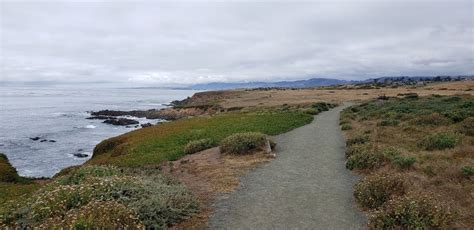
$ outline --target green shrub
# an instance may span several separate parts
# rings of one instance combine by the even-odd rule
[[[329,109],[334,107],[336,105],[332,104],[323,102],[319,102],[312,105],[312,107],[318,111],[320,112],[324,111],[328,111]]]
[[[380,126],[397,126],[400,122],[399,120],[391,119],[385,119],[383,120],[376,125]]]
[[[136,216],[134,212],[126,206],[115,201],[93,201],[78,209],[69,211],[63,218],[55,218],[49,219],[38,228],[45,229],[73,229],[77,230],[82,229],[144,229],[145,227]]]
[[[449,208],[442,205],[431,195],[423,195],[409,194],[404,196],[389,200],[386,204],[376,211],[370,216],[370,227],[377,229],[429,229],[445,227],[452,219],[452,215],[450,212]]]
[[[368,135],[360,135],[358,136],[357,136],[353,138],[351,138],[346,141],[346,145],[349,146],[356,144],[361,144],[368,143],[370,140],[370,136]]]
[[[464,134],[468,136],[474,136],[474,117],[470,117],[468,118],[467,118],[463,121],[460,124],[459,131]]]
[[[222,152],[222,153],[235,154],[246,154],[256,150],[263,149],[265,146],[268,137],[264,134],[256,132],[249,132],[247,133],[240,133],[234,134],[222,140],[220,147]]]
[[[474,166],[465,166],[461,168],[461,171],[463,175],[468,176],[473,176],[474,174]]]
[[[339,125],[350,124],[350,121],[346,119],[341,119],[339,123]]]
[[[354,154],[349,157],[346,163],[346,168],[351,170],[356,169],[371,169],[376,168],[382,165],[383,163],[383,155],[377,153],[371,152],[359,152],[361,153]]]
[[[371,209],[379,207],[395,195],[403,195],[405,192],[405,186],[403,178],[399,175],[395,175],[386,173],[378,173],[366,177],[358,182],[355,186],[354,194],[356,201],[364,207]]]
[[[81,227],[88,226],[98,226],[101,224],[87,218],[87,209],[83,208],[91,202],[100,201],[113,201],[123,205],[129,210],[148,228],[161,228],[178,222],[197,212],[198,208],[198,202],[191,192],[187,190],[185,186],[163,175],[141,169],[117,170],[108,166],[89,166],[84,169],[79,169],[70,176],[61,177],[41,189],[28,198],[12,205],[6,205],[9,209],[2,209],[0,215],[0,225],[16,225],[22,228],[34,228],[51,220],[57,220],[62,223],[64,221]],[[96,210],[104,216],[115,216],[115,211],[112,207],[107,213],[108,209]],[[77,223],[63,218],[72,213],[79,218]],[[98,222],[102,217],[97,217]]]
[[[404,98],[409,99],[418,99],[418,97],[419,97],[417,93],[406,93],[405,95],[404,93]]]
[[[348,123],[345,124],[344,123],[341,127],[341,130],[351,130],[352,129],[352,125]]]
[[[455,134],[446,132],[443,132],[439,133],[431,134],[422,139],[422,141],[418,144],[426,150],[441,150],[449,148],[454,148],[458,142],[457,137]]]
[[[0,182],[15,182],[19,181],[20,177],[17,172],[15,168],[11,165],[6,155],[2,153],[0,153]]]
[[[168,179],[161,176],[145,180],[139,187],[129,186],[127,184],[114,192],[118,197],[117,201],[124,203],[133,210],[134,210],[142,223],[149,229],[164,229],[166,226],[178,223],[196,213],[199,209],[198,202],[192,193],[183,185]],[[161,183],[157,183],[154,181],[161,181]],[[133,196],[129,197],[131,193]]]
[[[436,126],[444,125],[449,124],[449,120],[445,117],[441,115],[438,113],[433,113],[429,115],[424,115],[419,117],[415,120],[415,124],[417,125]]]
[[[407,169],[413,166],[413,165],[416,161],[416,158],[414,157],[406,157],[402,156],[398,155],[400,156],[396,156],[392,159],[392,163],[393,163],[399,167],[399,168],[403,169]]]
[[[383,149],[382,153],[384,157],[391,160],[396,157],[400,155],[401,153],[399,149],[394,147],[390,147]]]
[[[468,117],[469,117],[469,114],[465,113],[467,112],[461,111],[456,110],[454,111],[453,111],[442,113],[451,120],[456,123],[462,121]]]
[[[198,140],[191,141],[185,146],[184,150],[185,154],[191,154],[195,153],[211,148],[215,146],[215,144],[213,140],[211,139],[202,139]]]
[[[346,158],[348,158],[353,155],[361,153],[370,152],[372,151],[372,145],[368,144],[354,144],[356,145],[351,145],[347,147],[346,146],[345,154]]]
[[[64,176],[59,179],[58,180],[59,183],[64,185],[69,184],[79,184],[88,178],[103,177],[111,176],[119,174],[119,170],[117,167],[111,166],[102,166],[98,165],[100,166],[87,166],[81,167],[74,169],[70,172]]]
[[[304,109],[303,112],[307,114],[314,115],[320,114],[318,113],[321,111],[316,110],[318,109],[312,108],[306,108],[308,109]]]

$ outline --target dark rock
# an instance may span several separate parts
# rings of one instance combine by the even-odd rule
[[[40,137],[32,137],[34,138],[29,138],[34,141],[40,140]]]
[[[92,116],[85,119],[91,119],[89,120],[95,119],[100,120],[115,119],[114,117],[110,116],[98,115],[100,116]]]
[[[88,154],[80,153],[74,153],[73,155],[76,157],[80,158],[84,158],[90,156]]]
[[[115,125],[123,126],[139,124],[139,122],[138,121],[126,118],[121,118],[117,119],[108,119],[103,122],[103,123]]]
[[[141,127],[144,128],[154,126],[150,123],[144,123],[146,124],[141,124]]]
[[[53,140],[49,140],[49,142],[55,143],[57,141]]]

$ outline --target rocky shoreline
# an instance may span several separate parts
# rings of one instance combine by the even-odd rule
[[[130,118],[144,118],[152,120],[161,120],[172,121],[184,118],[189,117],[218,113],[219,109],[208,105],[204,106],[194,105],[194,101],[193,97],[189,97],[181,101],[174,101],[170,103],[169,108],[144,110],[133,110],[129,111],[113,110],[103,110],[90,112],[91,116],[85,119],[91,119],[104,120],[103,123],[114,125],[125,126],[135,125],[137,127],[139,123],[138,121]],[[144,128],[152,125],[148,123],[140,125]]]

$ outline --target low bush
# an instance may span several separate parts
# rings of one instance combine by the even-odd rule
[[[49,219],[38,228],[45,229],[74,229],[78,230],[85,229],[144,229],[145,227],[136,216],[134,212],[126,206],[115,201],[93,201],[78,209],[69,211],[63,218],[55,218]]]
[[[354,154],[349,157],[346,163],[346,168],[351,170],[356,169],[371,169],[380,167],[383,163],[383,155],[381,154],[376,153],[372,152],[359,152],[361,153]]]
[[[474,166],[465,166],[461,168],[461,173],[465,176],[473,176],[474,174]]]
[[[347,124],[343,124],[341,127],[341,130],[351,130],[352,129],[352,125],[349,123],[345,123]]]
[[[463,121],[460,123],[459,130],[462,133],[468,136],[474,136],[474,117],[470,117],[468,118],[467,118]]]
[[[420,146],[426,150],[442,150],[455,147],[458,141],[458,139],[456,135],[452,133],[446,132],[443,132],[439,133],[431,134],[422,139],[419,143]]]
[[[185,146],[184,150],[185,154],[191,154],[195,153],[211,148],[215,146],[215,144],[213,140],[211,139],[202,139],[198,140],[191,141]]]
[[[88,178],[92,178],[112,176],[119,174],[120,172],[118,168],[113,166],[102,166],[98,165],[100,166],[86,166],[73,169],[69,173],[62,177],[58,179],[58,183],[65,185],[79,184]]]
[[[444,115],[455,123],[460,122],[469,117],[472,113],[470,114],[462,110],[454,110],[456,111],[452,111],[443,113]]]
[[[405,192],[405,186],[403,178],[399,175],[395,175],[386,173],[378,173],[366,177],[358,182],[355,186],[354,196],[357,202],[365,208],[373,209],[374,208],[378,208],[395,195],[403,195]]]
[[[320,112],[324,111],[328,111],[331,107],[332,108],[336,106],[333,104],[323,102],[319,102],[314,104],[311,106]]]
[[[404,93],[404,98],[409,99],[418,99],[419,95],[416,93],[406,93],[405,95]]]
[[[427,195],[410,194],[390,200],[388,202],[370,216],[370,227],[377,229],[429,229],[446,227],[452,219],[452,215],[450,211],[449,207],[445,207],[439,203],[439,201],[433,198],[433,195]]]
[[[346,148],[345,153],[346,158],[348,158],[353,155],[367,152],[371,152],[372,150],[372,146],[369,144],[354,144],[356,145],[351,145]]]
[[[388,159],[392,160],[393,159],[401,154],[401,151],[397,148],[393,147],[389,147],[382,150],[382,152],[383,156]]]
[[[167,226],[178,222],[197,212],[198,208],[198,203],[193,194],[182,185],[161,174],[136,171],[117,170],[108,166],[89,166],[71,173],[72,175],[60,178],[44,187],[28,198],[20,202],[16,199],[14,205],[6,205],[10,209],[2,209],[0,216],[0,224],[15,226],[22,228],[34,228],[51,220],[55,220],[55,223],[68,223],[75,224],[75,222],[63,218],[71,215],[84,218],[77,226],[93,226],[100,225],[100,223],[92,222],[86,217],[94,214],[87,214],[88,209],[84,208],[91,202],[113,201],[123,205],[132,213],[148,228],[162,229]],[[108,215],[113,216],[118,214],[114,208],[110,209],[105,208],[96,211],[104,217],[105,224],[109,223],[106,219]],[[103,217],[96,217],[100,220]]]
[[[6,155],[1,153],[0,154],[0,182],[15,182],[19,181],[20,177],[17,172],[15,168],[11,165]]]
[[[360,135],[358,136],[357,136],[353,138],[351,138],[346,141],[346,145],[349,146],[356,144],[361,144],[368,143],[370,140],[370,136],[368,135]]]
[[[415,120],[415,124],[417,125],[436,126],[444,125],[449,124],[449,119],[448,119],[444,116],[443,116],[438,113],[433,113],[429,115],[424,115],[420,116]]]
[[[235,154],[247,154],[252,152],[256,150],[262,149],[266,146],[267,137],[265,134],[256,132],[249,132],[247,133],[240,133],[234,134],[222,140],[220,147],[222,153]]]
[[[391,119],[385,119],[383,120],[376,125],[380,126],[397,126],[400,122],[399,120]]]
[[[318,113],[321,111],[316,110],[318,109],[312,108],[306,108],[308,109],[304,109],[303,112],[307,114],[314,115],[320,114]]]
[[[398,155],[400,156],[396,156],[392,159],[392,163],[396,165],[400,168],[403,169],[407,169],[412,167],[415,162],[416,164],[416,158],[414,157],[408,157],[402,156]]]

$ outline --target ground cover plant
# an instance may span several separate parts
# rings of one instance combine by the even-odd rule
[[[184,220],[198,211],[198,202],[192,193],[183,185],[153,170],[117,168],[113,166],[87,166],[77,168],[63,176],[58,177],[29,196],[11,200],[4,203],[0,209],[0,226],[4,227],[25,228],[77,228],[95,229],[100,228],[104,229],[123,228],[139,229],[144,227],[156,229],[161,229]]]
[[[113,138],[104,141],[95,147],[93,158],[86,164],[111,164],[121,166],[130,166],[134,167],[150,164],[158,164],[167,160],[175,160],[189,152],[198,151],[194,150],[185,151],[185,147],[190,143],[197,145],[195,141],[202,142],[206,139],[205,148],[216,146],[225,138],[235,133],[248,132],[260,132],[269,135],[274,135],[285,132],[297,127],[310,123],[314,117],[306,113],[299,111],[288,109],[279,109],[277,110],[271,110],[244,112],[232,112],[211,116],[190,118],[162,124],[145,129],[141,129]]]
[[[474,97],[469,95],[439,96],[411,96],[401,95],[397,97],[391,97],[384,100],[373,100],[349,107],[341,113],[341,124],[351,124],[352,129],[343,131],[347,139],[346,145],[347,168],[355,170],[366,177],[355,185],[354,195],[360,206],[369,213],[370,227],[380,229],[398,229],[456,228],[465,229],[474,226],[474,200],[471,195],[474,190],[473,176],[474,154],[473,122],[474,112]]]

